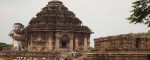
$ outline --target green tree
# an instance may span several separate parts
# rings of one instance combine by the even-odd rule
[[[2,60],[14,60],[16,59],[10,58],[5,58]]]
[[[148,29],[147,34],[150,34],[150,30],[149,31]]]
[[[0,42],[0,51],[4,50],[3,49],[3,47],[11,47],[11,44],[8,44]]]
[[[0,51],[1,51],[4,49],[2,48],[6,46],[6,43],[4,43],[0,42]]]
[[[94,48],[90,46],[89,48],[88,46],[89,52],[91,52],[95,49]]]
[[[150,0],[138,0],[132,3],[133,4],[132,8],[133,6],[133,10],[130,12],[132,12],[131,16],[127,18],[130,22],[131,23],[136,23],[134,24],[138,23],[142,23],[148,25],[149,28],[150,26]]]

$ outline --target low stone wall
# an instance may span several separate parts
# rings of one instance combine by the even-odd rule
[[[150,58],[150,54],[88,54],[87,60],[148,60]]]
[[[9,58],[22,59],[36,59],[34,58],[43,59],[41,58],[48,59],[55,60],[55,58],[60,54],[58,53],[44,52],[0,52],[0,58]]]

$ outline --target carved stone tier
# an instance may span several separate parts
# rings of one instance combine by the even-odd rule
[[[30,22],[29,21],[29,26],[27,27],[29,31],[64,31],[66,30],[75,32],[79,32],[90,33],[88,34],[92,33],[90,29],[86,26],[82,26],[81,23],[82,25],[82,21],[76,17],[74,13],[71,11],[69,11],[67,7],[65,7],[61,1],[50,1],[47,6],[42,9],[43,10],[36,14],[37,17],[32,18]]]
[[[29,24],[26,28],[30,36],[28,38],[30,42],[29,45],[31,51],[33,50],[37,50],[37,46],[39,45],[45,47],[45,48],[40,49],[42,50],[53,51],[57,51],[58,52],[64,49],[64,48],[69,50],[72,51],[86,51],[86,53],[89,46],[89,38],[91,37],[85,37],[90,35],[92,32],[87,26],[83,26],[82,23],[82,21],[76,17],[74,13],[72,11],[68,10],[68,8],[64,6],[62,2],[57,0],[52,0],[54,1],[50,1],[47,6],[43,8],[40,12],[36,14],[36,17],[32,18],[29,23]]]

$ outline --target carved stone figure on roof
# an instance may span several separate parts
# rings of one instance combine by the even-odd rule
[[[24,27],[21,23],[15,23],[13,26],[13,28],[11,32],[10,31],[9,35],[13,40],[13,50],[16,51],[24,51],[25,49],[25,44],[26,40],[25,36],[26,38],[25,34],[26,35]]]

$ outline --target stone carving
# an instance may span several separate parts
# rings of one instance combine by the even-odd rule
[[[13,50],[16,51],[25,51],[25,45],[26,39],[25,38],[26,36],[24,35],[26,35],[24,27],[21,23],[15,23],[13,26],[13,28],[11,32],[10,31],[9,35],[13,40]]]

